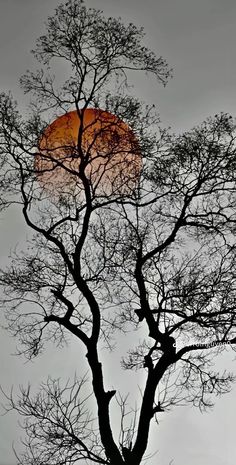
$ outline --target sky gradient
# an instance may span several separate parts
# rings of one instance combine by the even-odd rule
[[[145,76],[135,78],[135,89],[142,100],[156,104],[164,125],[172,127],[174,131],[179,132],[189,129],[211,115],[224,110],[236,117],[236,49],[235,45],[236,27],[236,2],[232,0],[124,0],[87,0],[85,5],[101,9],[109,16],[120,16],[126,21],[131,21],[145,28],[147,34],[146,43],[149,47],[165,58],[173,69],[173,78],[165,88]],[[235,435],[236,387],[231,393],[217,400],[215,410],[202,416],[196,409],[179,407],[173,412],[163,416],[158,427],[153,430],[151,439],[158,452],[147,464],[152,465],[168,465],[173,458],[172,465],[235,465],[236,450]],[[34,60],[30,53],[36,39],[43,31],[43,23],[59,3],[57,0],[0,0],[0,91],[10,90],[23,108],[25,99],[18,87],[18,79],[27,69],[34,66]],[[45,354],[32,363],[25,363],[24,358],[17,358],[11,355],[15,350],[15,342],[1,329],[1,347],[0,354],[1,384],[6,391],[11,385],[26,384],[29,380],[35,387],[50,374],[54,377],[72,375],[78,368],[77,345],[73,343],[66,349],[59,352],[51,347],[47,348]],[[0,266],[6,264],[9,249],[23,242],[27,233],[19,212],[12,210],[0,218]],[[0,465],[15,465],[16,462],[11,448],[12,440],[17,445],[21,434],[15,416],[0,417]],[[234,354],[229,348],[227,355],[221,361],[221,367],[235,367]],[[109,373],[114,362],[113,356],[107,359],[107,373]],[[115,387],[119,380],[113,373],[112,377]],[[125,343],[121,340],[120,347]]]

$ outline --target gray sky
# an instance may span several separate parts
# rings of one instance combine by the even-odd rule
[[[103,9],[107,15],[120,16],[139,25],[143,25],[147,33],[147,44],[154,50],[165,57],[174,71],[174,76],[165,89],[144,77],[136,79],[135,84],[141,99],[155,103],[159,108],[163,123],[177,131],[187,130],[207,117],[221,111],[227,111],[235,116],[236,92],[236,1],[230,0],[87,0],[86,5]],[[168,465],[170,460],[174,458],[173,465],[234,465],[236,456],[235,433],[235,414],[236,406],[234,389],[232,393],[217,400],[216,407],[211,413],[204,415],[191,408],[178,408],[172,413],[163,416],[159,426],[152,434],[153,445],[159,452],[148,464]],[[29,52],[34,45],[34,41],[42,32],[43,22],[58,4],[58,0],[0,0],[0,91],[10,89],[23,106],[24,98],[18,89],[18,77],[28,68],[35,64]],[[72,376],[75,370],[79,371],[78,364],[77,347],[74,343],[67,349],[59,353],[50,346],[45,354],[33,363],[28,363],[11,355],[15,349],[15,341],[1,330],[0,370],[2,386],[7,389],[10,385],[31,382],[35,386],[49,374],[53,376]],[[0,248],[1,264],[6,263],[9,248],[24,240],[26,232],[18,212],[12,211],[0,220]],[[15,465],[15,460],[10,446],[13,440],[17,443],[20,433],[15,417],[7,416],[0,418],[0,465]],[[221,362],[222,366],[232,366],[233,354],[229,351],[227,355]],[[113,359],[108,359],[107,373],[114,362]],[[114,373],[112,377],[115,387],[116,381]]]

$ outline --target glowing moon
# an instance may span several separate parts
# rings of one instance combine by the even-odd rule
[[[130,194],[137,185],[142,165],[142,160],[137,139],[133,132],[127,124],[111,113],[98,109],[88,108],[79,114],[76,110],[67,113],[59,117],[46,128],[39,142],[39,152],[35,157],[35,168],[40,185],[51,193],[71,193],[84,191],[84,178],[81,174],[84,170],[92,195]]]

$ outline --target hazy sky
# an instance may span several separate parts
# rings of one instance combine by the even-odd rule
[[[135,83],[141,99],[150,103],[154,102],[159,108],[163,123],[177,131],[187,130],[207,117],[221,111],[227,111],[236,117],[236,49],[235,45],[236,33],[236,1],[230,0],[87,0],[86,5],[102,9],[108,15],[120,16],[139,25],[143,25],[147,33],[147,44],[154,50],[165,57],[174,71],[174,76],[165,89],[146,78],[138,78]],[[152,440],[159,453],[148,463],[152,465],[168,465],[173,458],[173,465],[235,465],[236,450],[235,435],[236,388],[231,394],[218,399],[214,411],[204,416],[192,408],[179,408],[172,413],[163,416],[159,426],[152,435]],[[25,97],[18,91],[18,77],[35,64],[29,52],[34,45],[34,40],[42,33],[43,23],[59,2],[55,0],[0,0],[0,91],[10,89],[22,105]],[[78,364],[77,345],[73,344],[67,349],[59,353],[51,348],[41,357],[33,363],[27,363],[23,360],[9,355],[15,351],[15,341],[9,338],[5,332],[1,331],[1,346],[0,355],[1,383],[5,389],[14,384],[26,383],[29,379],[35,386],[49,374],[55,377],[73,373],[80,370]],[[8,250],[18,242],[24,241],[26,232],[19,214],[14,210],[0,219],[0,244],[1,264],[7,261]],[[20,432],[14,417],[7,416],[0,418],[0,465],[15,465],[15,460],[11,448],[11,443],[18,440]],[[229,363],[234,359],[230,350],[222,363]],[[107,373],[114,362],[110,358]],[[117,380],[113,374],[114,386]]]

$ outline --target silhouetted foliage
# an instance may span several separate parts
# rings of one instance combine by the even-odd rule
[[[236,342],[235,300],[236,272],[235,239],[236,217],[236,186],[235,121],[227,114],[216,115],[191,131],[177,136],[162,128],[157,112],[129,94],[129,82],[135,71],[149,73],[164,85],[171,73],[164,59],[158,58],[144,46],[144,32],[132,24],[124,25],[120,19],[106,18],[100,12],[86,8],[80,0],[70,0],[57,8],[55,15],[48,20],[45,34],[38,39],[34,54],[42,68],[33,72],[27,72],[21,79],[22,89],[32,97],[26,117],[21,114],[10,94],[0,95],[1,210],[16,204],[21,209],[26,223],[32,231],[26,250],[13,252],[11,265],[0,273],[0,283],[5,293],[2,302],[10,332],[19,337],[22,352],[29,358],[37,356],[49,339],[61,346],[69,335],[78,339],[78,355],[82,344],[85,348],[90,375],[62,386],[57,380],[49,379],[35,397],[28,388],[22,388],[20,397],[8,396],[8,409],[17,410],[25,419],[26,451],[18,461],[25,465],[66,465],[79,462],[118,465],[139,465],[146,452],[151,424],[159,414],[176,404],[191,403],[204,409],[212,405],[212,394],[218,395],[228,391],[234,378],[231,373],[216,373],[212,357]],[[137,157],[142,153],[142,168],[131,190],[117,188],[117,178],[106,193],[102,188],[105,173],[94,178],[88,169],[91,165],[91,154],[97,135],[85,151],[83,144],[83,118],[87,107],[103,110],[97,117],[99,121],[105,111],[117,116],[117,126],[121,120],[131,128],[138,142],[135,148]],[[120,333],[129,333],[131,348],[121,362],[124,369],[142,370],[145,381],[140,405],[128,408],[128,398],[105,386],[112,385],[111,380],[104,380],[100,351],[105,344],[111,351]],[[77,143],[66,147],[63,158],[58,158],[53,150],[39,154],[39,145],[45,130],[53,119],[76,108],[81,125]],[[39,182],[43,175],[35,161],[38,156],[51,162],[50,168],[44,167],[49,182],[56,170],[73,180],[73,187],[53,193]],[[120,409],[120,434],[116,441],[111,424],[112,409],[115,399]],[[89,383],[98,410],[91,414],[92,405],[85,388]],[[113,137],[109,154],[110,160],[120,149]]]

